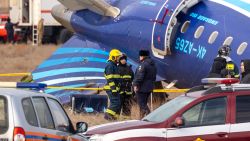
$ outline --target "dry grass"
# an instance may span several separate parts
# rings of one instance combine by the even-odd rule
[[[54,45],[48,45],[37,47],[30,45],[23,44],[19,45],[11,45],[4,44],[0,45],[0,64],[1,68],[0,69],[0,73],[16,73],[31,72],[40,64],[52,54],[58,47]],[[79,121],[83,121],[88,123],[89,125],[90,126],[98,125],[100,124],[107,123],[110,121],[106,121],[103,117],[104,116],[102,113],[98,114],[75,114],[70,111],[70,107],[65,107],[66,110],[74,124]],[[139,112],[138,108],[135,104],[132,109],[132,114],[131,119],[139,119]],[[20,77],[0,77],[0,81],[18,81],[22,78]],[[161,105],[158,101],[155,101],[154,104],[153,109],[155,109]],[[172,94],[170,95],[171,99],[181,94]],[[124,120],[121,116],[120,120]]]
[[[77,122],[81,121],[85,121],[84,122],[88,123],[89,126],[99,125],[100,124],[108,123],[111,122],[104,119],[104,115],[103,113],[91,114],[82,113],[80,114],[73,113],[70,107],[65,107],[66,110],[73,123],[74,126]],[[139,119],[139,109],[137,105],[135,103],[132,107],[131,115],[130,119],[126,118],[125,118],[122,116],[120,116],[118,121],[131,120]],[[160,104],[155,104],[154,107],[157,105],[159,105]]]
[[[31,72],[40,64],[54,52],[57,48],[58,47],[54,45],[50,45],[40,46],[39,47],[30,45],[23,44],[19,45],[5,44],[1,44],[0,47],[0,67],[1,65],[0,73],[16,73]],[[18,81],[22,78],[20,77],[0,77],[0,81]]]
[[[76,125],[77,122],[82,121],[87,122],[89,126],[99,125],[100,124],[108,123],[111,122],[104,119],[104,115],[103,113],[93,114],[88,114],[84,113],[78,114],[74,113],[69,106],[65,106],[65,110],[66,110],[73,123],[73,125]],[[140,119],[139,110],[139,108],[137,104],[135,102],[132,107],[130,120],[126,118],[126,119],[122,116],[121,115],[118,121],[131,120],[136,120]],[[181,95],[181,93],[171,93],[169,97],[165,102],[161,101],[164,103],[159,103],[159,101],[157,101],[153,100],[153,105],[152,109],[154,110],[156,109],[167,101],[170,100],[169,98],[175,98],[177,96]],[[148,105],[150,106],[150,104]],[[152,107],[148,107],[150,108]]]

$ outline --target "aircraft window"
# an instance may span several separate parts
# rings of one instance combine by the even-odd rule
[[[194,35],[194,36],[196,39],[200,38],[200,37],[202,34],[204,30],[204,26],[199,26],[196,31]]]
[[[247,47],[248,45],[248,43],[244,42],[238,47],[237,52],[238,55],[242,55]]]
[[[190,21],[186,21],[182,26],[181,31],[181,33],[185,33],[187,30],[190,24]]]
[[[224,42],[223,45],[227,45],[230,46],[233,40],[233,37],[227,37]]]
[[[217,38],[219,33],[218,31],[214,31],[210,36],[208,40],[209,45],[210,44],[213,44]]]

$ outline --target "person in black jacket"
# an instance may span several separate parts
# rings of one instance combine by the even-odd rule
[[[104,118],[107,120],[116,120],[118,119],[121,107],[120,94],[119,95],[120,89],[120,75],[118,71],[118,65],[117,67],[118,60],[122,54],[119,50],[115,49],[114,49],[110,51],[108,62],[105,68],[104,73],[105,78],[107,81],[106,85],[104,86],[104,90],[105,90],[109,98],[110,104],[106,111],[105,112]]]
[[[135,74],[135,78],[133,81],[133,87],[135,94],[136,92],[137,101],[139,105],[140,111],[140,118],[142,118],[146,115],[150,113],[150,110],[148,106],[147,107],[148,98],[153,91],[154,87],[154,83],[156,80],[157,69],[154,62],[150,57],[150,52],[147,50],[140,50],[139,52],[140,60],[140,64],[137,69]]]
[[[220,57],[217,57],[215,58],[211,69],[208,75],[208,78],[222,78],[223,76],[222,77],[222,72],[226,67],[226,65],[227,63],[225,58],[218,56]]]
[[[132,97],[132,82],[134,78],[134,73],[132,69],[132,66],[127,64],[127,57],[124,53],[119,59],[118,71],[121,77],[120,93],[121,105],[122,115],[126,117],[127,118],[129,118],[131,115]]]
[[[8,42],[14,44],[15,43],[14,36],[14,26],[17,26],[18,24],[19,23],[13,24],[15,23],[12,23],[10,18],[8,18],[7,21],[6,25],[5,23],[5,28],[7,32],[7,36]]]
[[[208,76],[210,78],[239,78],[239,70],[237,66],[229,56],[230,56],[231,49],[230,46],[226,45],[224,45],[220,47],[218,51],[218,55],[214,60],[213,64]]]
[[[250,84],[250,60],[249,59],[247,60],[242,60],[241,63],[241,74],[242,76],[241,83],[246,84]]]

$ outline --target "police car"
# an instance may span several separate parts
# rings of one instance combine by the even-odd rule
[[[102,125],[90,128],[85,134],[89,139],[91,141],[250,141],[250,85],[240,84],[232,84],[240,81],[236,79],[211,79],[202,79],[207,85],[198,86],[191,89],[185,94],[178,97],[163,105],[141,120],[126,121]],[[221,83],[217,86],[209,83]]]
[[[10,88],[0,88],[0,141],[34,141],[38,140],[59,141],[86,141],[85,137],[76,133],[81,133],[85,132],[87,124],[83,122],[77,123],[77,130],[74,130],[73,126],[68,116],[65,112],[60,103],[53,96],[38,92],[34,91],[18,89]],[[16,85],[23,88],[28,85],[23,85],[19,83]],[[42,85],[36,85],[39,87]],[[31,86],[34,88],[35,86]]]

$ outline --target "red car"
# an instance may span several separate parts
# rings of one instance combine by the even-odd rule
[[[102,125],[90,128],[85,134],[89,139],[91,141],[250,141],[250,85],[244,84],[231,84],[239,81],[236,79],[215,79],[203,79],[203,81],[207,83],[214,82],[220,83],[220,85],[209,86],[207,85],[198,86],[191,89],[185,94],[178,97],[163,105],[141,120],[126,121]]]

